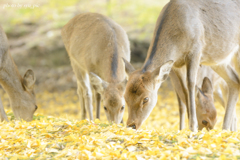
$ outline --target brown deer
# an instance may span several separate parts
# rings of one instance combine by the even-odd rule
[[[206,66],[201,66],[203,67],[199,67],[198,72],[195,93],[196,111],[198,123],[198,129],[202,129],[204,126],[208,129],[209,129],[213,128],[216,122],[217,118],[217,112],[214,104],[213,93],[213,87],[212,83],[215,79],[213,71],[208,67]],[[180,122],[180,129],[186,128],[184,126],[184,124],[185,114],[187,102],[188,93],[187,89],[186,76],[186,70],[185,66],[180,68],[175,68],[171,70],[170,75],[172,84],[177,96],[179,106]],[[189,118],[189,114],[188,112],[188,116]]]
[[[121,26],[109,18],[97,13],[84,13],[74,17],[62,28],[62,38],[70,59],[73,70],[77,78],[78,92],[82,112],[81,119],[86,119],[86,111],[88,112],[90,120],[93,120],[92,94],[91,87],[92,85],[96,92],[97,118],[100,118],[100,106],[101,96],[103,99],[104,108],[108,121],[117,123],[121,122],[125,106],[125,101],[123,96],[125,89],[126,82],[125,78],[126,76],[124,62],[122,61],[122,57],[129,61],[130,61],[130,47],[128,38],[126,33]]]
[[[210,67],[206,66],[201,66],[198,70],[197,81],[195,93],[196,97],[195,101],[196,103],[196,111],[198,123],[198,126],[200,130],[205,127],[208,129],[213,129],[217,119],[217,112],[214,103],[214,99],[217,101],[225,108],[225,104],[227,101],[228,90],[227,85],[224,80],[215,73]],[[179,105],[180,121],[180,129],[184,129],[184,122],[187,100],[186,81],[181,81],[182,79],[186,79],[186,67],[178,68],[173,69],[170,73],[171,81],[175,91],[176,92]],[[234,122],[232,122],[231,129],[232,131],[236,131],[236,115],[234,115]],[[179,75],[175,74],[174,70],[179,70],[175,73],[182,73]]]
[[[11,108],[12,108],[15,118],[19,120],[31,121],[33,119],[33,115],[37,108],[35,100],[34,88],[34,84],[36,79],[34,75],[34,72],[30,69],[26,72],[23,78],[21,76],[18,71],[17,67],[14,62],[9,52],[9,46],[8,42],[7,37],[1,26],[0,27],[0,61],[1,59],[0,66],[0,83],[9,96]],[[3,107],[1,100],[0,101],[0,113],[1,121],[9,121]]]
[[[126,70],[129,76],[128,82],[126,86],[125,97],[126,102],[129,108],[129,112],[127,124],[132,127],[138,129],[149,115],[157,101],[157,92],[163,82],[167,77],[172,68],[186,67],[187,92],[188,94],[187,108],[189,112],[189,128],[193,131],[198,131],[198,125],[195,106],[195,87],[196,83],[198,66],[201,64],[210,66],[218,75],[224,79],[228,86],[228,98],[223,125],[222,129],[229,129],[232,122],[236,104],[238,99],[239,90],[240,58],[240,51],[239,47],[240,41],[240,1],[195,0],[171,0],[162,10],[156,24],[153,38],[148,51],[147,57],[143,66],[140,70],[136,70],[126,61]],[[230,62],[233,58],[236,65],[236,71],[231,67]]]

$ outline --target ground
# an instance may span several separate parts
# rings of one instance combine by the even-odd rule
[[[140,130],[136,130],[128,128],[124,125],[110,124],[107,123],[105,114],[103,108],[101,111],[101,120],[97,119],[93,121],[86,120],[80,121],[80,116],[78,98],[75,90],[70,90],[63,92],[44,92],[37,94],[37,100],[39,108],[36,113],[33,122],[15,121],[11,109],[7,109],[8,118],[12,121],[0,123],[1,136],[0,145],[0,157],[10,159],[93,159],[135,159],[139,160],[148,159],[240,159],[240,132],[222,131],[221,128],[224,112],[223,108],[216,102],[218,113],[218,120],[215,129],[209,131],[205,130],[194,133],[186,129],[179,132],[179,118],[177,101],[175,95],[172,91],[165,91],[163,87],[160,91],[158,102],[153,111]],[[3,105],[8,106],[8,102],[7,95],[3,93]],[[239,115],[240,109],[240,103],[237,104],[237,115]],[[125,123],[127,119],[127,109],[124,116]]]

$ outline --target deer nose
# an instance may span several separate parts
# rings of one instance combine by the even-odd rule
[[[39,109],[38,108],[37,104],[36,106],[35,104],[35,110]]]
[[[136,125],[134,124],[127,126],[130,127],[133,129],[136,129]]]

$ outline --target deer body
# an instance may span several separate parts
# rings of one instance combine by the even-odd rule
[[[130,111],[128,122],[130,126],[140,127],[142,123],[150,113],[156,103],[157,91],[161,84],[166,78],[172,68],[186,67],[186,72],[188,99],[187,106],[189,113],[189,128],[193,131],[197,131],[198,125],[195,106],[195,87],[197,76],[197,71],[200,64],[211,66],[211,68],[225,80],[229,89],[229,96],[226,109],[226,113],[224,118],[223,129],[229,129],[232,121],[232,116],[234,113],[236,103],[238,99],[239,87],[239,80],[240,68],[237,73],[229,64],[231,60],[235,58],[239,69],[240,52],[239,50],[240,38],[240,1],[222,1],[212,0],[208,1],[200,0],[171,0],[162,10],[156,24],[153,38],[148,51],[147,57],[143,66],[140,70],[126,69],[129,71],[129,80],[126,87],[125,97]],[[145,103],[127,98],[128,97],[136,98],[136,94],[143,95],[148,99]],[[149,77],[149,81],[145,82],[139,77]],[[131,110],[143,110],[138,113],[131,113]],[[139,88],[136,92],[131,92],[132,88]],[[154,92],[154,96],[149,92]],[[139,100],[144,101],[140,97]],[[141,103],[142,107],[139,104]]]
[[[108,119],[111,122],[119,123],[122,119],[125,102],[123,96],[125,88],[125,71],[124,62],[122,61],[122,57],[130,61],[130,48],[128,38],[126,32],[116,23],[109,18],[99,14],[93,13],[85,13],[77,16],[72,19],[66,24],[62,30],[62,38],[66,49],[69,55],[72,67],[77,78],[78,90],[82,111],[82,119],[86,119],[86,109],[89,114],[89,118],[93,120],[92,107],[92,96],[91,85],[95,89],[97,101],[97,118],[99,118],[100,108],[100,101],[102,96],[105,111]]]
[[[33,115],[37,108],[35,100],[35,96],[33,88],[36,79],[35,79],[33,71],[29,69],[25,74],[23,78],[21,77],[15,64],[9,52],[9,48],[7,39],[6,35],[0,25],[0,83],[9,96],[11,107],[16,118],[17,119],[22,119],[27,121],[31,121],[33,117]],[[8,121],[8,119],[2,105],[2,103],[0,100],[0,111],[1,121],[6,120],[4,121]]]

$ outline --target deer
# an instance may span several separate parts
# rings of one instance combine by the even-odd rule
[[[10,53],[9,52],[9,46],[7,37],[2,27],[0,25],[0,83],[4,90],[5,90],[9,97],[10,103],[11,108],[16,119],[19,120],[31,121],[35,112],[37,109],[36,100],[34,90],[34,86],[36,79],[33,71],[30,69],[27,70],[23,77],[20,75],[17,67]],[[0,100],[0,120],[9,122],[8,118],[4,109],[3,106],[1,99]]]
[[[72,67],[77,79],[77,83],[78,87],[77,91],[79,96],[81,109],[81,120],[86,119],[86,113],[88,111],[89,119],[93,121],[93,113],[92,96],[93,94],[91,88],[95,91],[96,103],[96,118],[100,119],[100,111],[101,99],[103,99],[103,105],[107,118],[110,123],[114,122],[118,124],[122,121],[123,114],[125,109],[125,101],[123,96],[125,90],[126,80],[125,65],[121,58],[125,58],[129,63],[130,59],[130,46],[127,34],[121,26],[106,16],[96,13],[82,13],[71,19],[62,29],[61,33],[63,41],[71,62]]]
[[[214,82],[217,75],[214,74],[210,67],[206,66],[202,66],[198,68],[198,72],[195,90],[195,97],[196,111],[198,123],[199,130],[203,129],[205,127],[208,129],[212,129],[214,126],[217,120],[217,112],[214,104],[213,93],[213,82]],[[186,78],[186,70],[185,66],[180,68],[175,68],[171,70],[170,75],[171,79],[170,79],[173,87],[176,93],[179,107],[180,123],[180,130],[181,130],[185,128],[184,124],[188,93],[187,89]],[[189,117],[189,113],[187,112],[188,113],[188,117]],[[181,81],[184,80],[186,81]]]
[[[195,100],[196,106],[196,111],[198,123],[199,128],[197,129],[201,130],[205,127],[208,130],[213,129],[216,123],[217,119],[217,112],[214,104],[214,100],[218,101],[222,106],[222,107],[226,108],[226,106],[228,91],[227,85],[224,80],[220,77],[208,66],[200,66],[198,69],[197,82],[195,90],[195,94],[196,98]],[[179,106],[180,122],[180,130],[185,128],[184,124],[185,114],[187,102],[187,98],[186,81],[181,81],[181,79],[186,79],[186,75],[185,73],[187,68],[183,67],[181,68],[177,68],[170,71],[171,82],[176,93]],[[236,131],[236,115],[234,115],[234,118],[230,128],[232,131]],[[178,73],[182,73],[179,75],[175,74],[174,70],[178,69]]]
[[[124,60],[125,64],[125,69],[129,77],[124,95],[129,111],[127,125],[133,128],[138,129],[150,114],[157,101],[157,92],[161,85],[168,76],[171,70],[176,68],[185,67],[186,69],[187,91],[188,95],[187,100],[187,108],[189,115],[189,129],[194,132],[198,132],[198,126],[195,101],[195,88],[197,76],[197,72],[199,65],[204,65],[209,66],[227,83],[228,89],[228,96],[225,114],[223,122],[222,129],[227,130],[230,128],[235,110],[235,106],[238,100],[239,89],[240,59],[240,51],[239,47],[240,41],[240,1],[223,1],[211,0],[207,1],[201,0],[171,0],[163,8],[157,20],[152,40],[144,63],[141,69],[135,70],[131,64]],[[235,69],[229,64],[232,59],[236,65]]]

